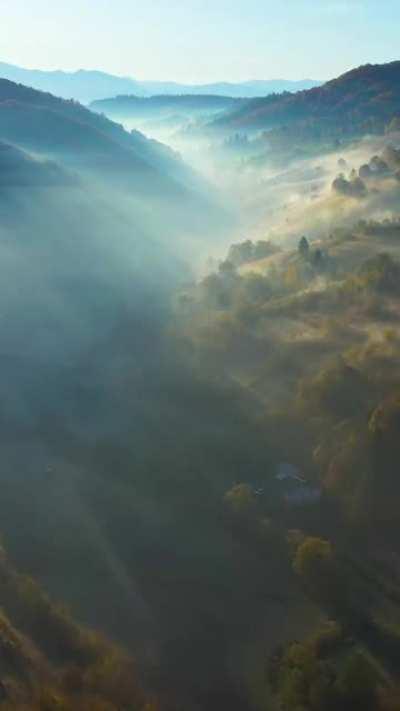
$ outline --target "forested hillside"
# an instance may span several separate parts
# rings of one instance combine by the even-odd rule
[[[388,64],[380,65],[364,65],[320,86],[294,94],[277,95],[253,100],[246,105],[217,120],[212,127],[216,129],[250,131],[275,128],[283,125],[290,126],[303,123],[318,130],[332,130],[332,126],[336,125],[337,132],[360,133],[381,128],[395,115],[400,112],[400,92],[399,88],[400,62],[396,61]]]
[[[146,98],[129,95],[123,96],[121,95],[114,98],[109,98],[104,100],[92,102],[91,109],[107,114],[111,113],[129,116],[130,114],[134,116],[138,114],[152,115],[154,111],[173,110],[183,110],[203,112],[214,111],[222,111],[242,103],[241,101],[230,97],[224,97],[216,95],[175,95],[177,96],[162,95]]]
[[[332,181],[331,196],[314,201],[313,221],[327,209],[328,200],[333,200],[335,217],[327,231],[320,228],[318,237],[299,236],[295,247],[285,246],[267,239],[233,244],[216,269],[179,297],[177,307],[181,315],[184,337],[192,343],[204,370],[227,374],[259,403],[257,421],[275,464],[263,473],[246,469],[221,500],[227,523],[237,539],[264,550],[268,569],[275,553],[296,576],[302,592],[314,607],[302,610],[295,580],[284,582],[274,563],[270,572],[278,587],[277,601],[291,618],[292,635],[280,634],[274,643],[266,631],[264,639],[264,674],[253,678],[254,693],[261,695],[266,708],[326,710],[348,708],[397,709],[400,595],[398,532],[400,526],[397,483],[399,426],[399,333],[400,225],[398,213],[383,219],[350,219],[359,207],[365,215],[371,214],[376,198],[381,206],[399,198],[400,150],[388,145],[380,155]]]
[[[95,170],[98,175],[121,180],[121,176],[137,190],[150,192],[160,190],[181,194],[188,191],[194,182],[191,172],[174,152],[163,145],[147,139],[138,132],[129,133],[121,126],[91,111],[74,101],[67,101],[0,78],[0,135],[3,141],[8,141],[29,149],[56,157],[68,165]]]

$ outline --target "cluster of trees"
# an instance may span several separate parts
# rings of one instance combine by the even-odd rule
[[[400,220],[397,216],[392,218],[386,218],[381,221],[373,220],[363,220],[358,223],[356,229],[357,231],[366,236],[376,237],[376,236],[388,239],[394,238],[399,240],[400,236]]]
[[[276,268],[275,264],[269,265],[264,273],[248,271],[244,274],[240,272],[240,265],[259,260],[281,251],[268,241],[254,244],[250,241],[233,245],[229,249],[228,258],[220,263],[218,269],[203,279],[198,290],[197,302],[218,311],[226,311],[236,315],[245,324],[258,319],[267,302],[274,298],[278,298],[310,285],[314,279],[323,273],[327,273],[331,267],[328,253],[319,246],[313,247],[304,235],[299,241],[297,251],[288,259],[284,259],[281,267]],[[191,297],[185,294],[184,304],[192,301]]]
[[[241,243],[231,245],[228,252],[227,258],[228,262],[232,263],[235,267],[239,267],[247,263],[264,259],[280,251],[279,247],[270,241],[260,240],[256,242],[252,242],[251,240],[247,240]]]
[[[329,541],[315,537],[308,537],[294,531],[291,539],[294,550],[293,566],[312,598],[317,601],[330,616],[316,631],[302,642],[291,642],[277,649],[270,655],[267,668],[269,685],[281,708],[286,710],[323,711],[361,710],[380,711],[398,708],[400,703],[399,689],[395,679],[386,669],[396,668],[400,642],[398,631],[388,628],[372,617],[368,608],[378,581],[375,572],[339,554]]]
[[[332,190],[337,193],[348,197],[359,198],[365,197],[368,192],[367,181],[385,178],[392,176],[400,179],[400,150],[395,149],[392,145],[386,146],[381,155],[374,155],[369,162],[361,165],[358,172],[353,168],[350,173],[347,179],[342,171],[335,179],[332,184]],[[346,162],[342,159],[338,162],[341,168],[347,167]]]
[[[342,172],[336,177],[332,184],[332,190],[337,193],[347,197],[358,198],[362,198],[366,196],[368,192],[368,181],[385,178],[392,176],[400,179],[400,150],[395,149],[392,145],[387,145],[381,155],[375,155],[366,163],[362,164],[357,172],[353,167],[348,177]],[[338,163],[340,168],[344,169],[348,164],[341,158]]]
[[[354,241],[361,235],[381,240],[392,239],[398,232],[398,219],[379,222],[361,222],[343,236],[338,235],[315,248],[304,235],[300,240],[297,250],[283,254],[278,266],[271,268],[267,275],[253,274],[239,275],[230,261],[223,263],[218,273],[206,278],[201,287],[201,303],[206,304],[207,329],[202,332],[204,352],[210,352],[218,346],[222,361],[230,367],[236,356],[241,372],[251,371],[251,359],[265,358],[264,375],[258,380],[272,383],[264,392],[269,399],[277,384],[282,382],[282,389],[290,388],[290,400],[287,405],[300,433],[297,455],[300,461],[307,461],[327,491],[343,506],[343,510],[354,520],[382,519],[387,505],[388,520],[394,516],[393,507],[388,501],[393,484],[388,466],[384,465],[383,450],[373,444],[367,417],[390,393],[400,375],[396,363],[397,338],[385,337],[363,348],[364,336],[357,336],[361,345],[352,342],[354,331],[353,314],[357,312],[359,318],[381,320],[386,334],[390,314],[384,305],[399,296],[400,264],[390,253],[381,252],[364,260],[358,255],[359,266],[331,258],[329,243],[336,252],[354,233]],[[301,321],[311,319],[313,329],[316,323],[327,342],[319,340],[306,357],[289,342],[281,346],[275,341],[272,351],[266,324],[283,317]],[[308,289],[314,278],[322,274],[324,288]]]
[[[373,178],[387,177],[390,173],[389,165],[384,159],[379,156],[375,155],[370,159],[369,163],[363,164],[359,169],[359,177],[364,180],[366,179]]]
[[[388,693],[399,702],[399,695],[396,689],[387,689],[377,668],[366,653],[350,642],[339,626],[333,622],[327,624],[309,640],[303,643],[295,642],[280,650],[271,658],[269,665],[269,675],[281,708],[285,711],[376,711],[384,708]]]
[[[298,244],[298,253],[302,260],[307,262],[312,265],[315,269],[320,270],[325,266],[327,260],[325,255],[320,247],[314,248],[316,249],[311,248],[308,239],[304,236],[302,236]]]
[[[374,256],[367,259],[356,269],[354,274],[348,275],[344,280],[341,286],[341,292],[349,298],[353,297],[362,299],[362,295],[374,294],[378,299],[378,304],[383,305],[383,298],[386,295],[395,295],[399,293],[400,262],[388,253],[382,252]],[[379,301],[379,297],[383,297],[381,301]]]
[[[332,182],[332,190],[337,193],[344,196],[354,198],[362,198],[366,196],[367,192],[367,188],[362,178],[358,176],[352,176],[347,180],[342,173]]]
[[[359,278],[361,283],[365,288],[369,288],[395,293],[399,291],[400,263],[387,253],[382,253],[365,261],[361,266],[359,270]]]
[[[218,271],[206,277],[201,284],[201,297],[207,305],[217,310],[230,310],[243,313],[244,316],[250,316],[248,307],[256,306],[265,303],[272,293],[273,285],[268,277],[253,273],[240,275],[230,260],[226,260],[220,264]]]
[[[86,629],[76,623],[66,609],[52,602],[36,582],[32,578],[19,574],[7,560],[3,550],[0,565],[0,594],[3,610],[0,614],[0,648],[1,662],[0,709],[18,711],[95,711],[114,711],[124,708],[134,711],[156,711],[159,707],[158,702],[145,692],[139,682],[136,664],[131,656],[101,635]]]
[[[251,100],[237,110],[227,114],[218,121],[218,126],[225,127],[232,125],[254,129],[279,129],[283,126],[291,128],[293,133],[300,132],[305,124],[311,125],[316,133],[330,133],[340,137],[345,132],[354,135],[383,132],[393,119],[398,116],[400,108],[400,98],[398,87],[400,68],[399,61],[382,65],[366,65],[353,70],[319,87],[293,95],[285,93],[281,95]],[[271,139],[276,131],[272,130],[270,134]]]

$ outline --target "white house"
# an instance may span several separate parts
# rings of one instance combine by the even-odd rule
[[[290,506],[305,506],[311,504],[316,503],[320,500],[322,493],[320,487],[308,483],[297,467],[289,463],[284,462],[279,465],[275,478],[282,483],[282,497],[285,503]]]
[[[302,483],[306,483],[306,479],[302,475],[299,469],[290,463],[285,462],[279,464],[277,473],[275,478],[279,481],[285,481],[290,480],[297,481]]]

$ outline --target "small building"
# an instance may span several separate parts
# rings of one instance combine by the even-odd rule
[[[314,485],[309,483],[297,467],[289,463],[281,463],[278,468],[275,478],[280,484],[281,494],[281,499],[287,506],[294,507],[298,507],[305,506],[317,503],[320,499],[322,494],[320,487]]]
[[[279,481],[289,481],[291,480],[306,483],[306,479],[302,475],[299,469],[293,465],[289,463],[284,462],[284,463],[279,464],[277,473],[275,478]]]

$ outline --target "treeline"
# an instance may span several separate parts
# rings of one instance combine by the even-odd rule
[[[396,180],[400,180],[400,150],[395,149],[392,145],[387,145],[381,156],[377,155],[373,156],[368,163],[362,164],[357,172],[353,168],[347,178],[342,171],[335,179],[332,184],[332,190],[337,193],[347,197],[362,198],[366,196],[372,183],[372,189],[375,189],[375,182],[387,178],[394,177]],[[339,167],[346,167],[346,162],[339,158]]]
[[[0,573],[0,597],[2,608],[0,614],[0,655],[1,659],[0,708],[5,711],[53,711],[116,711],[123,708],[132,711],[156,711],[159,707],[156,698],[145,692],[141,684],[135,661],[129,654],[98,633],[90,631],[76,623],[65,608],[52,602],[42,589],[31,577],[19,574],[7,559],[5,552],[1,548]]]

